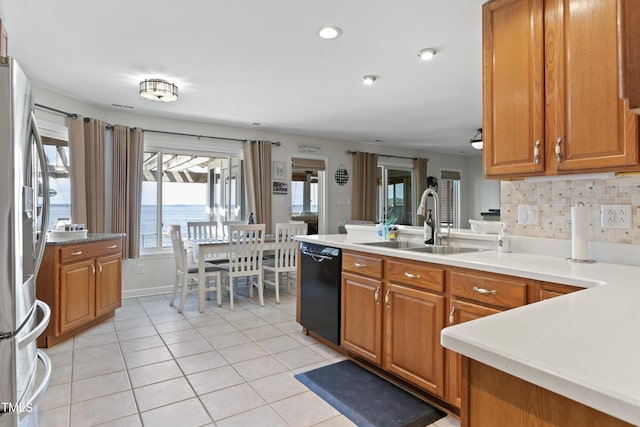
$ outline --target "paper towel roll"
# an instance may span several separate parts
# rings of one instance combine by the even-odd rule
[[[585,206],[571,207],[572,254],[572,258],[578,260],[588,260],[588,233],[587,210]]]

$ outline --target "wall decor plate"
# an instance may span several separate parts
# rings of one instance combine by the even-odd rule
[[[349,178],[348,173],[346,169],[343,165],[340,165],[340,166],[335,173],[335,180],[337,184],[342,186],[348,183]]]

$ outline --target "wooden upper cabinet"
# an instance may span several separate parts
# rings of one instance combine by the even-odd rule
[[[628,102],[620,96],[622,52],[626,42],[620,38],[622,27],[617,23],[636,19],[625,11],[626,0],[495,0],[484,5],[484,83],[483,118],[485,174],[489,177],[520,176],[574,172],[625,171],[638,169],[638,117],[630,111]]]
[[[620,0],[620,14],[619,35],[621,42],[620,73],[621,77],[620,86],[620,94],[621,98],[628,100],[630,109],[640,115],[640,77],[640,24],[640,0]]]
[[[486,176],[492,176],[542,173],[544,169],[544,108],[543,5],[542,0],[498,0],[484,4],[483,9],[483,157]]]
[[[614,0],[546,0],[545,5],[545,59],[547,170],[567,171],[609,168],[623,166],[632,166],[638,164],[638,139],[637,116],[630,111],[626,102],[619,97],[618,84],[619,45],[617,20],[618,16],[618,2]]]

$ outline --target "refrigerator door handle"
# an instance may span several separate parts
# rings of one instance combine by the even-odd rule
[[[35,407],[42,396],[45,392],[49,384],[50,379],[52,370],[52,367],[50,359],[46,353],[39,348],[37,351],[37,356],[44,365],[44,372],[42,377],[42,381],[31,397],[27,403],[27,407]]]
[[[50,320],[51,311],[48,305],[42,301],[38,300],[36,302],[36,310],[39,309],[43,312],[43,316],[40,322],[26,335],[18,340],[18,348],[21,349],[28,345],[40,335],[48,325]]]
[[[29,121],[32,134],[35,137],[37,153],[40,164],[42,176],[42,191],[43,205],[40,232],[40,237],[38,240],[34,255],[35,258],[34,275],[37,275],[44,251],[46,239],[46,230],[48,225],[49,211],[49,194],[48,167],[41,137],[37,128],[35,116],[33,110],[31,111]]]

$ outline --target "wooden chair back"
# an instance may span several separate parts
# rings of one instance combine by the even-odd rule
[[[229,263],[229,274],[233,276],[248,276],[261,274],[262,266],[263,247],[265,228],[265,224],[256,224],[252,225],[244,224],[238,224],[234,225],[229,225],[229,249],[228,253]]]
[[[217,222],[213,221],[192,221],[187,223],[188,239],[213,239],[218,238],[218,231]]]
[[[186,274],[188,270],[188,263],[186,250],[182,238],[180,225],[169,225],[170,233],[174,256],[177,270]]]
[[[308,225],[303,222],[301,223],[276,223],[275,242],[275,268],[282,271],[295,271],[297,267],[298,257],[298,242],[293,239],[294,236],[299,235],[306,235]]]

